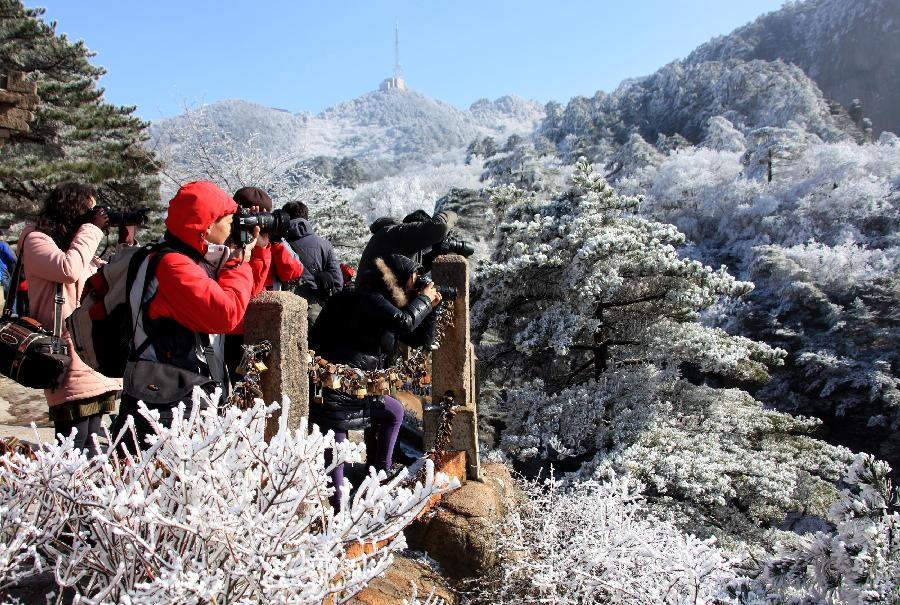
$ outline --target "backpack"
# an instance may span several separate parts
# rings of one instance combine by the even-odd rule
[[[151,259],[147,269],[145,285],[149,282],[165,252],[174,251],[159,244],[152,244],[141,247],[125,247],[86,282],[80,305],[65,321],[77,355],[90,367],[108,377],[123,377],[126,364],[131,356],[134,330],[129,294],[138,270],[149,254],[157,252]]]

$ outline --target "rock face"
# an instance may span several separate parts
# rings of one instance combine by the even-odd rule
[[[350,605],[396,605],[411,597],[414,584],[419,598],[424,601],[431,594],[441,599],[448,605],[456,605],[459,601],[454,591],[440,575],[423,561],[406,555],[395,556],[394,561],[385,574],[371,582],[368,587],[349,601]]]
[[[520,494],[507,468],[499,464],[486,464],[482,466],[484,482],[469,481],[458,490],[443,498],[433,515],[410,526],[406,531],[407,540],[411,548],[425,551],[441,565],[441,569],[447,577],[457,581],[482,576],[498,562],[495,549],[497,530],[501,528],[506,515],[516,504]]]

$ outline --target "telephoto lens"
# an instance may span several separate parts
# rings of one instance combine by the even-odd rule
[[[447,237],[433,247],[437,255],[444,254],[457,254],[467,258],[473,254],[476,251],[470,242],[460,239]]]
[[[282,238],[286,235],[290,221],[290,216],[286,211],[279,209],[272,212],[250,212],[242,209],[235,213],[232,223],[231,241],[238,245],[246,245],[251,241],[254,228],[260,226],[260,232],[269,235],[272,239]]]
[[[116,209],[105,206],[110,225],[117,226],[142,226],[147,224],[149,208],[125,209]]]

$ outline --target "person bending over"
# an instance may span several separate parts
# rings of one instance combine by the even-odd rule
[[[310,335],[311,347],[320,355],[332,363],[346,364],[365,371],[384,369],[401,341],[413,346],[425,345],[425,327],[434,317],[433,310],[442,300],[433,283],[418,292],[414,286],[419,268],[414,261],[401,255],[374,258],[372,270],[358,274],[356,288],[335,294],[319,315]],[[321,404],[310,404],[310,420],[326,430],[334,430],[338,442],[347,439],[347,430],[363,428],[373,420],[378,429],[374,452],[370,450],[368,456],[378,470],[391,471],[394,448],[403,417],[403,405],[392,396],[370,396],[363,399],[325,387]],[[331,502],[337,510],[341,498],[343,478],[343,464],[333,472],[335,491]]]
[[[402,223],[391,217],[383,217],[376,220],[369,226],[372,236],[364,249],[357,270],[361,273],[374,269],[374,259],[392,254],[399,254],[415,259],[436,244],[444,240],[457,221],[457,215],[450,210],[438,212],[432,217],[420,210],[407,215]]]

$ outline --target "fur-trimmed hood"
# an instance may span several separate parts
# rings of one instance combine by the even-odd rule
[[[409,298],[405,290],[405,285],[411,275],[421,269],[416,262],[402,255],[395,254],[384,257],[375,258],[375,265],[377,273],[377,282],[374,275],[369,275],[368,285],[374,289],[383,290],[398,308],[405,308],[409,302]]]

